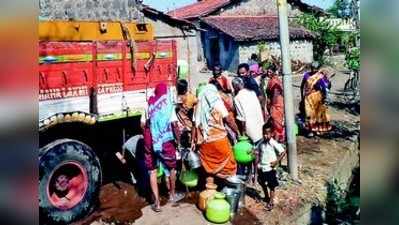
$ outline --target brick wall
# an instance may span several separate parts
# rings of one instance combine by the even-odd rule
[[[40,17],[45,19],[54,20],[58,19],[61,20],[92,20],[115,21],[129,21],[134,20],[140,17],[141,13],[137,9],[137,5],[135,0],[39,0]]]

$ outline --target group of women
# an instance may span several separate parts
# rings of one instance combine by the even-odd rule
[[[149,131],[146,148],[150,150],[146,159],[149,168],[155,169],[155,161],[159,161],[170,175],[169,183],[171,194],[171,198],[175,198],[174,190],[176,159],[176,149],[178,145],[188,148],[198,148],[203,169],[210,175],[224,179],[237,173],[237,165],[233,155],[232,145],[240,134],[240,130],[237,124],[233,101],[234,92],[228,78],[222,75],[221,67],[215,67],[212,77],[208,83],[197,90],[197,94],[193,95],[188,89],[188,83],[184,80],[179,80],[176,85],[177,93],[177,103],[174,99],[166,84],[162,83],[156,86],[154,96],[150,98],[149,102],[147,127]],[[274,65],[268,67],[266,71],[259,76],[253,77],[254,73],[250,73],[248,64],[239,66],[238,76],[243,78],[247,88],[256,92],[263,111],[264,121],[272,122],[274,139],[281,143],[285,143],[283,85],[281,80],[278,76],[279,72]],[[301,86],[301,96],[300,113],[303,117],[308,130],[319,134],[330,130],[329,117],[327,113],[326,98],[331,85],[325,72],[320,70],[314,65],[311,72],[305,73]],[[156,178],[155,174],[151,176]]]

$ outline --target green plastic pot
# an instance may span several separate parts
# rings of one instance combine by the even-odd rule
[[[196,95],[198,98],[199,95],[206,85],[206,83],[201,83],[197,86],[196,91]]]
[[[198,185],[198,174],[193,170],[185,170],[187,171],[183,171],[180,176],[180,180],[185,186],[190,187],[194,187]]]
[[[209,200],[206,206],[206,214],[205,212],[206,217],[210,222],[217,223],[225,223],[229,220],[230,216],[230,207],[229,203],[225,200],[225,194],[218,192],[214,195],[214,199]]]
[[[297,124],[298,123],[294,123],[294,135],[297,136],[298,136],[299,132],[299,128]]]
[[[162,165],[161,163],[157,169],[157,177],[159,178],[163,176],[164,172],[164,170]]]
[[[239,140],[234,146],[233,148],[234,152],[234,156],[237,162],[239,163],[246,164],[252,162],[254,159],[253,151],[253,147],[249,140],[249,138],[245,136],[241,136],[238,140]]]
[[[188,70],[189,65],[188,64],[186,60],[178,60],[177,62],[178,66],[178,70],[179,74],[178,75],[179,79],[185,79],[187,78]]]

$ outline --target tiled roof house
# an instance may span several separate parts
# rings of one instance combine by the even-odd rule
[[[201,0],[191,4],[168,12],[169,16],[190,21],[202,28],[201,37],[201,42],[208,67],[212,67],[215,64],[220,64],[226,69],[234,71],[238,63],[247,61],[249,57],[252,53],[258,53],[257,47],[260,42],[267,42],[271,55],[280,56],[278,16],[277,18],[277,5],[276,0]],[[304,28],[293,23],[290,23],[291,57],[309,63],[313,60],[313,47],[312,42],[313,34]],[[304,12],[310,12],[321,15],[325,14],[323,10],[317,7],[306,4],[299,0],[288,0],[290,21],[298,15]]]
[[[168,12],[169,15],[176,18],[180,18],[190,20],[194,20],[200,17],[209,15],[219,9],[232,3],[232,1],[230,0],[202,0],[204,1],[199,1],[190,5],[185,6],[172,11]]]

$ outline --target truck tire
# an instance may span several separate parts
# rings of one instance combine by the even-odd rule
[[[102,176],[100,162],[96,155],[89,146],[79,141],[68,139],[59,139],[51,143],[40,149],[39,154],[39,211],[41,224],[68,224],[89,214],[94,208],[98,200],[98,194],[100,189]]]

